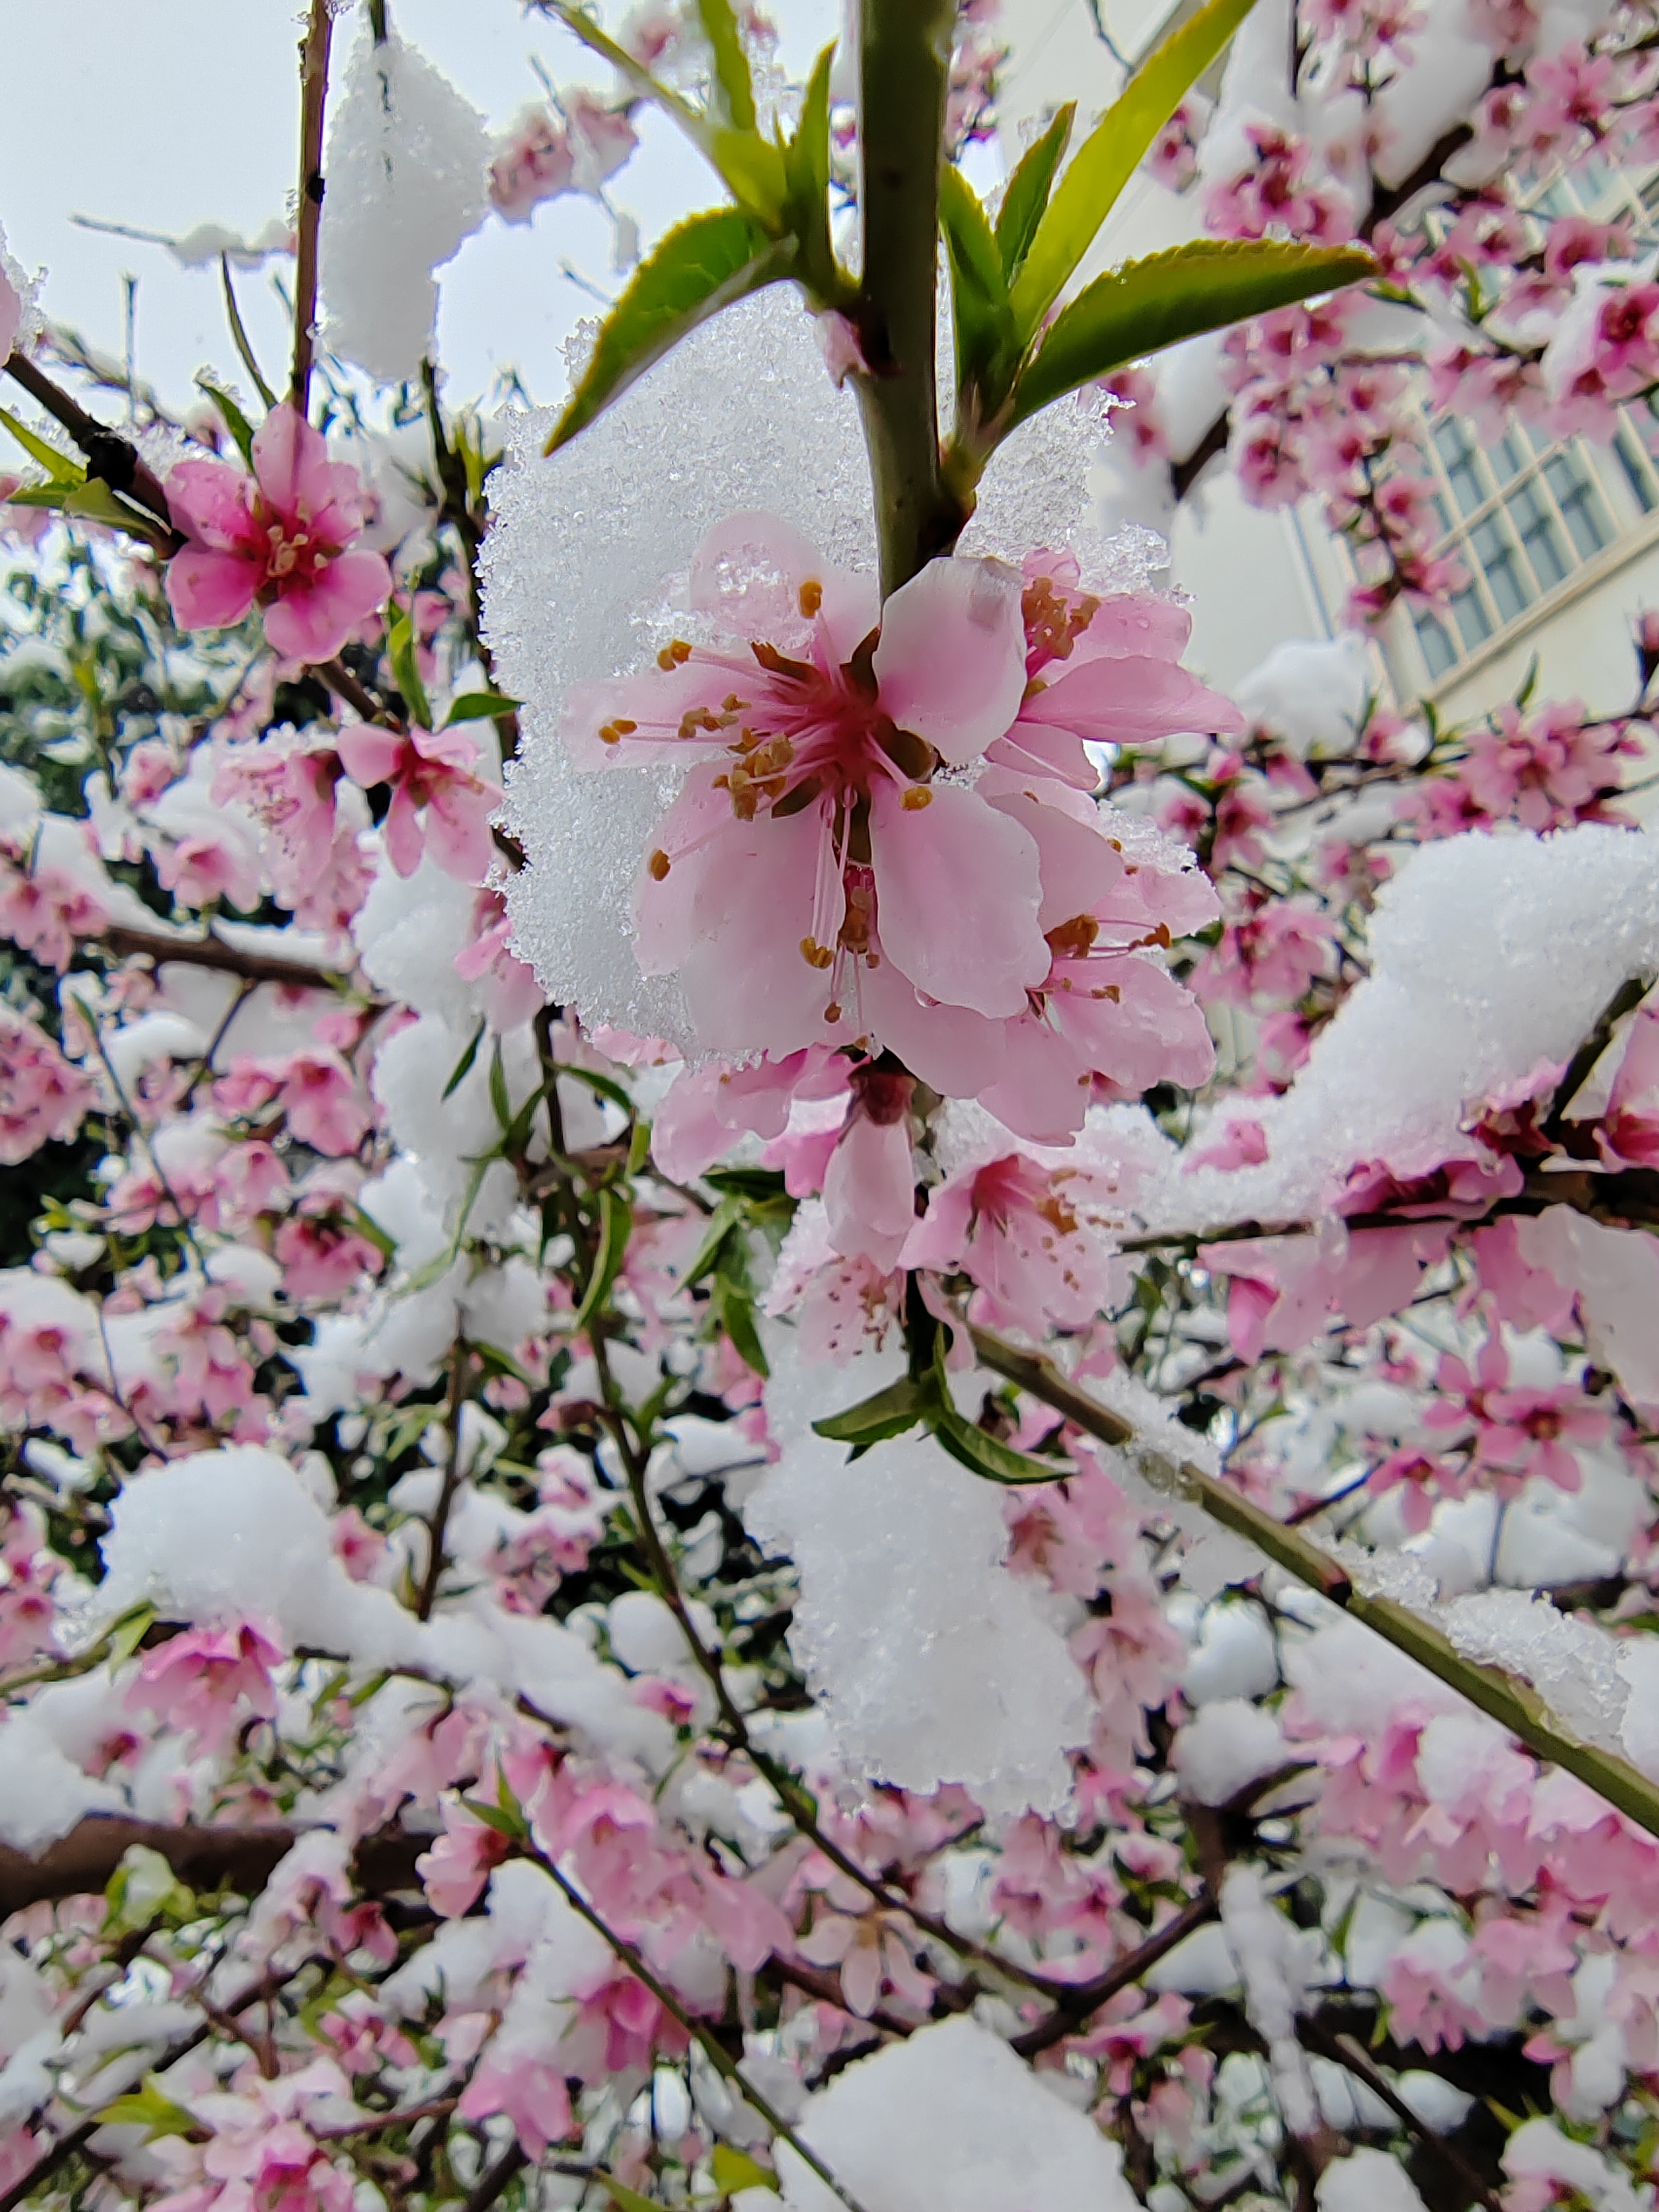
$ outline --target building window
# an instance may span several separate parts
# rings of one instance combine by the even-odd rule
[[[1452,599],[1449,622],[1432,613],[1415,617],[1416,635],[1431,681],[1436,681],[1513,623],[1614,541],[1619,530],[1594,457],[1582,440],[1557,444],[1535,430],[1513,428],[1494,445],[1482,445],[1469,422],[1445,416],[1431,424],[1424,448],[1443,534],[1434,550],[1458,557],[1468,580]],[[1641,514],[1659,509],[1659,416],[1643,411],[1644,425],[1623,421],[1614,453]]]

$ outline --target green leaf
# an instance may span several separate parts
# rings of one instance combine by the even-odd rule
[[[995,236],[1004,273],[1011,282],[1023,264],[1048,201],[1055,173],[1069,144],[1076,112],[1074,100],[1060,107],[1046,131],[1026,150],[1008,181],[996,222]]]
[[[169,2097],[154,2074],[146,2076],[142,2090],[118,2097],[93,2115],[99,2124],[143,2126],[147,2131],[147,2141],[164,2136],[198,2132],[201,2124],[191,2112]]]
[[[62,511],[68,516],[96,521],[137,535],[153,536],[158,526],[155,519],[126,503],[101,479],[89,479],[72,486],[66,486]]]
[[[5,504],[58,512],[63,511],[70,496],[81,487],[78,483],[68,485],[59,483],[21,486],[6,495]]]
[[[46,470],[53,485],[77,485],[86,481],[83,467],[37,435],[5,409],[0,407],[0,421],[33,459]]]
[[[441,1103],[447,1101],[465,1079],[475,1063],[481,1042],[486,1032],[487,1022],[482,1018],[471,1039],[451,1073],[441,1097]]]
[[[447,729],[472,720],[502,717],[517,710],[524,702],[489,691],[475,691],[463,694],[453,701],[443,727]]]
[[[112,1668],[120,1666],[137,1651],[146,1632],[156,1619],[155,1607],[143,1602],[119,1618],[112,1628],[108,1662]]]
[[[937,1440],[946,1452],[975,1474],[1006,1486],[1053,1483],[1063,1480],[1069,1470],[1065,1466],[1036,1459],[1007,1445],[957,1413],[947,1395],[943,1395],[933,1411],[933,1425]]]
[[[1015,347],[1008,292],[996,241],[981,203],[955,167],[946,163],[940,174],[940,220],[950,259],[958,392],[977,392],[982,415],[994,414],[1000,403]]]
[[[721,209],[694,216],[669,233],[645,261],[600,331],[591,360],[545,449],[550,453],[567,442],[690,331],[726,306],[790,273],[794,256],[792,243],[772,244],[754,220],[740,209]]]
[[[741,1167],[708,1170],[701,1179],[719,1192],[742,1196],[754,1204],[785,1202],[793,1209],[795,1201],[788,1197],[786,1176],[779,1170]]]
[[[781,149],[761,137],[754,127],[732,128],[718,114],[704,114],[656,78],[570,0],[547,0],[550,10],[583,43],[610,62],[639,97],[653,101],[671,118],[712,165],[741,206],[773,237],[784,232],[785,168]]]
[[[580,1334],[603,1305],[622,1267],[632,1229],[632,1212],[627,1195],[608,1187],[599,1192],[600,1242],[580,1304],[571,1324],[571,1334]]]
[[[755,132],[757,118],[750,65],[742,45],[736,17],[728,0],[698,0],[698,15],[712,54],[714,77],[712,97],[720,121],[741,132]]]
[[[592,2179],[603,2185],[623,2212],[662,2212],[662,2208],[657,2202],[629,2187],[602,2168],[594,2168]]]
[[[629,1093],[617,1080],[597,1071],[577,1065],[560,1064],[556,1072],[557,1076],[584,1083],[599,1096],[617,1105],[632,1118],[634,1110],[633,1102]]]
[[[198,374],[195,380],[198,387],[216,408],[249,470],[252,468],[252,428],[233,397],[205,374]]]
[[[1024,343],[1029,343],[1158,134],[1187,92],[1223,50],[1253,5],[1253,0],[1211,0],[1170,35],[1131,78],[1119,99],[1077,152],[1038,222],[1012,293],[1014,320]]]
[[[729,2196],[744,2189],[758,2187],[777,2191],[780,2185],[776,2176],[746,2153],[727,2143],[717,2143],[711,2153],[710,2164],[714,2183],[722,2195]]]
[[[920,1380],[906,1376],[842,1413],[811,1424],[815,1432],[833,1441],[848,1443],[863,1450],[877,1442],[901,1435],[933,1416],[937,1407],[937,1386],[931,1376]]]
[[[521,1814],[492,1807],[475,1798],[463,1797],[460,1802],[465,1809],[480,1823],[512,1841],[524,1840],[529,1834],[528,1827]]]
[[[1131,361],[1193,337],[1364,279],[1376,266],[1370,255],[1358,247],[1328,248],[1270,240],[1237,241],[1200,240],[1127,264],[1096,280],[1061,312],[1016,386],[1011,427],[1059,398]]]
[[[744,1200],[737,1194],[726,1195],[709,1218],[703,1236],[690,1264],[679,1278],[682,1290],[694,1286],[713,1267],[728,1234],[741,1222],[744,1213]]]
[[[833,44],[820,52],[807,85],[797,128],[784,149],[789,223],[799,243],[801,278],[819,305],[830,306],[842,296],[847,284],[835,258],[830,228],[830,78],[835,49]]]
[[[387,625],[387,653],[397,688],[403,696],[411,717],[423,729],[431,729],[431,709],[416,664],[415,635],[411,617],[404,610],[392,610]]]
[[[755,1304],[745,1282],[740,1282],[723,1270],[716,1274],[714,1293],[720,1327],[740,1358],[756,1373],[764,1378],[769,1376],[769,1365],[757,1331]]]
[[[513,1127],[514,1115],[505,1073],[501,1043],[498,1037],[490,1060],[488,1079],[489,1100],[499,1127],[504,1134]]]

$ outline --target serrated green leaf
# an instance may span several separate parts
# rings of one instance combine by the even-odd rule
[[[714,2185],[722,2195],[731,2196],[744,2189],[757,2187],[779,2191],[777,2175],[762,2166],[747,2153],[723,2142],[714,2146],[709,2160]]]
[[[1364,279],[1376,265],[1361,247],[1329,248],[1269,240],[1237,241],[1200,240],[1127,264],[1096,280],[1062,311],[1016,385],[1011,428],[1052,401],[1131,361],[1198,335]]]
[[[1009,296],[996,241],[981,203],[955,167],[947,163],[941,171],[939,216],[950,264],[958,393],[976,392],[981,414],[993,415],[1000,405],[1015,352]]]
[[[740,131],[754,132],[757,120],[750,70],[730,0],[697,0],[698,15],[709,46],[713,64],[712,100],[720,122]]]
[[[744,1200],[736,1194],[726,1196],[709,1218],[702,1237],[691,1260],[679,1279],[682,1289],[692,1287],[711,1269],[727,1236],[743,1219]]]
[[[1048,204],[1056,170],[1069,144],[1077,107],[1074,100],[1060,106],[1046,131],[1026,150],[1008,181],[996,221],[995,238],[1004,273],[1011,282],[1022,266]]]
[[[901,1435],[933,1416],[937,1406],[937,1387],[931,1376],[918,1380],[906,1376],[842,1413],[812,1423],[815,1432],[832,1441],[847,1443],[862,1449],[877,1442]]]
[[[410,613],[402,610],[393,610],[389,617],[386,635],[387,653],[397,687],[404,698],[412,718],[423,730],[431,728],[431,710],[416,662],[415,634]]]
[[[86,481],[83,467],[34,434],[7,410],[0,407],[0,422],[36,463],[46,470],[53,485],[76,486]]]
[[[252,469],[252,428],[234,398],[208,376],[199,374],[195,380],[198,387],[210,401],[219,414],[246,465]]]
[[[471,1072],[487,1029],[487,1022],[481,1018],[471,1039],[451,1073],[441,1094],[441,1103],[447,1101]]]
[[[572,1322],[572,1334],[580,1334],[605,1304],[624,1261],[632,1228],[632,1211],[626,1194],[608,1187],[599,1192],[600,1240],[580,1304]]]
[[[599,332],[592,357],[547,446],[550,453],[568,441],[694,329],[723,307],[792,271],[795,252],[789,240],[775,245],[743,209],[727,208],[693,216],[669,233],[645,260]]]
[[[473,720],[488,718],[495,719],[516,711],[525,702],[506,696],[488,691],[476,691],[463,694],[453,701],[443,726],[447,729]]]
[[[1172,33],[1142,65],[1067,167],[1036,227],[1012,291],[1013,315],[1022,344],[1029,344],[1060,291],[1091,245],[1108,214],[1160,131],[1188,89],[1225,47],[1255,0],[1207,0],[1207,3]]]

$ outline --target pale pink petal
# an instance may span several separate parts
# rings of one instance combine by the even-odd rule
[[[349,777],[365,789],[393,780],[403,759],[406,740],[400,733],[366,725],[343,726],[337,734],[335,745]]]
[[[447,874],[465,883],[477,884],[487,875],[495,854],[489,822],[501,797],[499,792],[489,786],[472,787],[453,786],[435,793],[427,805],[425,830],[426,849],[435,864]]]
[[[1020,711],[1021,724],[1051,726],[1091,742],[1145,744],[1179,733],[1235,734],[1246,726],[1239,708],[1177,664],[1158,658],[1122,655],[1089,660],[1055,678],[1026,701]]]
[[[830,971],[811,965],[799,947],[813,929],[813,901],[821,842],[827,832],[816,808],[794,817],[732,823],[706,847],[692,908],[691,941],[680,970],[699,1042],[706,1048],[736,1056],[764,1050],[779,1058],[824,1037]],[[831,940],[841,925],[842,905],[838,880],[827,926]]]
[[[696,611],[717,617],[723,628],[738,635],[764,637],[804,619],[799,594],[802,585],[822,579],[826,565],[808,538],[782,519],[763,511],[733,514],[715,526],[698,547],[690,570],[690,601]]]
[[[1178,661],[1189,642],[1192,627],[1191,613],[1174,600],[1143,594],[1115,594],[1103,599],[1088,625],[1073,643],[1073,665],[1105,655],[1132,655]]]
[[[1032,792],[1022,791],[987,796],[988,803],[1021,825],[1036,842],[1040,857],[1042,899],[1037,924],[1045,933],[1070,920],[1090,914],[1109,892],[1124,872],[1124,861],[1101,827],[1085,825],[1059,808],[1042,803]]]
[[[1051,958],[1036,920],[1041,897],[1037,846],[1026,830],[965,789],[936,783],[927,788],[927,804],[913,809],[890,785],[879,785],[872,797],[870,827],[877,890],[878,930],[883,951],[927,996],[994,1017],[1021,1012],[1027,991],[1046,979]]]
[[[1018,578],[999,563],[958,558],[936,559],[887,599],[873,663],[882,707],[897,726],[924,737],[948,763],[959,765],[981,756],[1013,723],[1025,686],[1025,642]]]
[[[262,543],[246,503],[250,483],[244,472],[221,461],[183,461],[170,471],[165,487],[169,511],[177,527],[207,545],[224,550],[262,550]]]
[[[696,659],[665,671],[656,665],[629,676],[574,684],[566,693],[560,731],[574,766],[585,769],[617,766],[635,767],[656,759],[683,763],[724,755],[726,732],[685,738],[678,735],[684,717],[702,708],[717,710],[733,686],[731,669]],[[635,725],[623,738],[604,739],[599,732],[622,721]]]
[[[325,439],[293,406],[284,402],[271,410],[252,440],[252,462],[260,489],[273,507],[286,517],[292,517],[302,506],[308,515],[315,516],[327,506],[333,488]]]
[[[396,872],[404,879],[413,875],[420,865],[425,845],[425,834],[417,817],[417,811],[406,783],[399,782],[394,787],[391,803],[381,827],[383,845]]]
[[[980,1094],[980,1103],[1007,1127],[1022,1136],[1043,1143],[1062,1143],[1082,1127],[1093,1089],[1086,1056],[1070,1038],[1037,1016],[1028,1014],[1009,1025],[1007,1055],[1003,1077]]]
[[[354,631],[389,599],[393,580],[382,556],[365,550],[343,554],[319,570],[310,585],[289,589],[265,612],[265,635],[273,649],[286,658],[316,663],[333,658]]]
[[[940,1004],[922,997],[890,960],[884,959],[876,969],[861,971],[859,986],[863,1016],[872,1036],[933,1088],[946,1097],[971,1097],[1000,1078],[1006,1055],[1006,1024],[965,1007]]]
[[[908,1234],[901,1258],[905,1268],[952,1269],[958,1266],[968,1244],[974,1208],[974,1184],[972,1174],[962,1173],[932,1192],[925,1216],[915,1222]]]
[[[245,618],[253,604],[258,571],[246,561],[231,553],[189,544],[173,556],[167,568],[166,582],[168,601],[179,627],[187,630],[234,626]]]
[[[17,289],[0,270],[0,361],[3,361],[13,350],[21,325],[22,301]]]
[[[823,1198],[830,1235],[836,1249],[848,1258],[866,1257],[884,1273],[892,1271],[914,1224],[915,1176],[908,1115],[884,1126],[854,1112],[831,1158],[824,1183]]]

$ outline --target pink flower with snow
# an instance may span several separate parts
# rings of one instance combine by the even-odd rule
[[[110,918],[100,899],[63,868],[49,866],[25,869],[0,854],[0,936],[61,972],[68,967],[76,940],[101,934]]]
[[[474,2120],[501,2115],[510,2120],[516,2137],[537,2160],[572,2130],[574,2121],[564,2074],[555,2062],[532,2051],[507,2048],[499,2036],[470,2081],[457,2108],[461,2118]]]
[[[1147,740],[1174,727],[1237,726],[1237,716],[1177,665],[1186,619],[1158,601],[1091,597],[1054,582],[1064,564],[1054,559],[1026,586],[999,563],[936,560],[879,608],[870,580],[828,568],[795,532],[769,516],[735,517],[706,539],[693,567],[692,602],[726,634],[720,647],[672,641],[648,672],[572,690],[564,732],[577,764],[597,769],[633,757],[695,763],[635,886],[636,953],[646,973],[678,972],[701,1042],[724,1054],[787,1055],[812,1042],[885,1047],[934,1087],[957,1097],[981,1091],[1014,1055],[1009,1023],[1047,1022],[1058,933],[1095,943],[1092,912],[1125,874],[1118,849],[1086,793],[1097,779],[1085,742]]]
[[[1104,1231],[1111,1218],[1112,1186],[1107,1177],[1072,1163],[1050,1164],[1015,1151],[961,1167],[931,1193],[927,1214],[911,1231],[901,1255],[903,1266],[967,1273],[978,1286],[971,1316],[993,1327],[1036,1328],[1040,1319],[1061,1328],[1084,1326],[1114,1301],[1114,1249]]]
[[[0,1165],[15,1166],[50,1141],[68,1139],[76,1133],[95,1098],[95,1088],[85,1073],[66,1060],[54,1042],[33,1022],[0,1006]]]
[[[446,1832],[416,1863],[432,1909],[444,1917],[458,1917],[466,1913],[483,1887],[491,1870],[505,1860],[510,1849],[507,1838],[471,1815],[453,1800],[446,1798],[442,1808]]]
[[[459,730],[433,733],[416,728],[400,732],[361,723],[341,730],[337,744],[349,775],[365,788],[388,783],[393,794],[381,831],[386,854],[399,877],[414,874],[425,852],[442,871],[466,884],[481,883],[495,857],[489,823],[502,798],[500,786],[475,773],[481,750],[476,739]]]
[[[264,609],[265,635],[274,651],[287,659],[314,663],[331,659],[362,623],[386,604],[392,588],[391,571],[381,555],[356,547],[368,503],[359,472],[349,465],[329,461],[323,436],[286,404],[274,408],[252,441],[253,477],[219,461],[184,461],[171,470],[165,486],[174,522],[190,541],[168,563],[166,587],[176,618],[185,629],[227,628],[240,623],[256,604]]]
[[[854,1102],[826,1171],[823,1195],[830,1238],[836,1249],[847,1258],[866,1258],[884,1273],[896,1267],[915,1220],[911,1111],[914,1080],[906,1074],[867,1066],[858,1069],[853,1078]]]
[[[128,1699],[131,1705],[155,1711],[167,1725],[194,1735],[199,1753],[220,1751],[246,1717],[273,1718],[277,1706],[272,1669],[283,1657],[281,1644],[252,1622],[245,1621],[213,1629],[191,1629],[173,1637],[145,1655]]]

